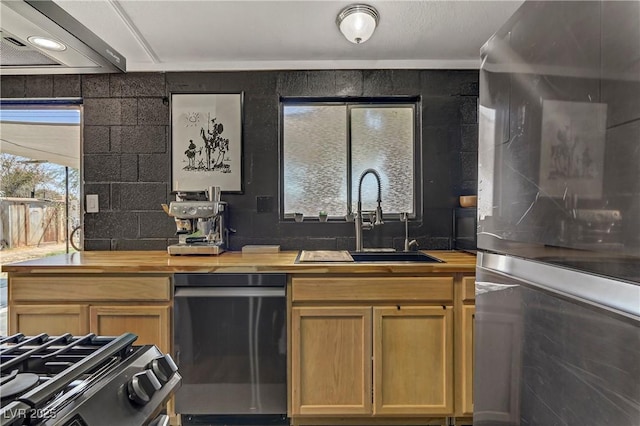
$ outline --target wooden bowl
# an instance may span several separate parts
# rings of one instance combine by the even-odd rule
[[[475,195],[467,195],[463,196],[460,196],[459,199],[460,206],[465,208],[478,206],[477,205],[477,196]]]

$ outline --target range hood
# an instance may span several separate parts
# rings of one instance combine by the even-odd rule
[[[51,0],[1,0],[0,5],[0,26],[1,34],[0,57],[0,75],[109,73],[126,72],[125,58]],[[43,37],[63,44],[65,48],[59,51],[42,48],[32,43],[34,37]]]

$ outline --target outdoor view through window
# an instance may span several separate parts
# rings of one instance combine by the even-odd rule
[[[0,156],[1,164],[0,187],[0,260],[2,265],[76,250],[80,248],[81,240],[80,229],[80,133],[81,111],[79,105],[11,103],[4,100],[0,103]],[[6,273],[2,272],[0,276],[0,335],[7,334],[7,290]]]

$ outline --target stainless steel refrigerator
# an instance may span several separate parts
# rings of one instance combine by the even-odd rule
[[[526,1],[508,22],[482,47],[480,76],[478,176],[478,253],[474,334],[474,425],[499,425],[640,426],[640,1],[538,2]]]

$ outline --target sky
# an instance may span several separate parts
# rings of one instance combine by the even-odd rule
[[[0,111],[0,121],[22,122],[39,123],[55,123],[76,124],[80,124],[80,110],[76,109],[8,109],[2,108]]]

